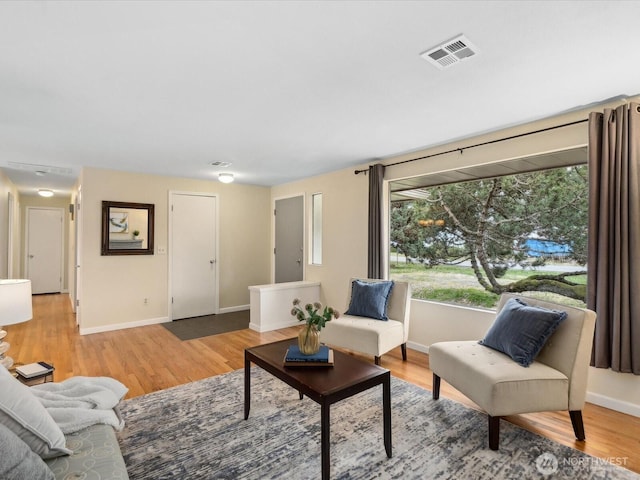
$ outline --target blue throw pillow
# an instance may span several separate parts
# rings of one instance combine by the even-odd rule
[[[567,316],[566,312],[531,306],[519,299],[512,298],[507,301],[483,339],[479,343],[506,354],[523,367],[528,367],[539,353],[548,339]]]
[[[352,283],[352,290],[350,304],[346,314],[350,315],[367,317],[382,320],[388,320],[387,313],[387,305],[391,291],[394,285],[394,281],[365,282],[355,279]]]

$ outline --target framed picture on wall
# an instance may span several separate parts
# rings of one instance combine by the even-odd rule
[[[109,233],[127,233],[129,229],[128,220],[128,212],[119,212],[111,211],[109,215]]]
[[[102,201],[102,224],[101,255],[154,255],[154,205],[150,204],[113,201]]]

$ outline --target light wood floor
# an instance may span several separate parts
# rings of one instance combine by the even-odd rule
[[[155,325],[82,336],[78,334],[68,295],[34,295],[34,317],[32,321],[7,327],[8,335],[7,339],[11,344],[10,354],[16,362],[27,363],[45,360],[54,364],[56,382],[75,375],[92,376],[112,376],[130,388],[127,397],[133,397],[242,368],[244,348],[295,336],[299,327],[294,327],[260,334],[249,329],[182,342],[161,325]],[[587,403],[583,412],[587,441],[576,442],[567,412],[539,413],[509,417],[508,420],[524,428],[568,446],[608,460],[640,473],[640,419]],[[432,386],[432,374],[428,367],[428,355],[408,349],[408,362],[402,362],[400,348],[382,357],[382,366],[391,370],[392,375],[430,390]],[[479,408],[443,381],[441,395],[461,402],[473,408]],[[478,428],[488,428],[485,421]]]

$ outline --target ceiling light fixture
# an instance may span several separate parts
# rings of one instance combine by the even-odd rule
[[[38,171],[52,174],[63,175],[69,175],[73,174],[72,169],[67,167],[60,167],[45,165],[32,164],[9,161],[8,164],[10,168],[14,168],[34,172],[38,172]]]
[[[51,197],[55,194],[54,193],[52,190],[48,189],[39,189],[38,192],[39,195],[43,197]]]
[[[219,181],[223,183],[232,183],[234,180],[234,175],[231,173],[220,173],[218,177],[219,177]]]

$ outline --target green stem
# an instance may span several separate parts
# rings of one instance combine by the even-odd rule
[[[307,326],[304,343],[306,346],[308,343],[308,337],[310,333],[310,330],[312,326],[311,324],[307,324]]]

